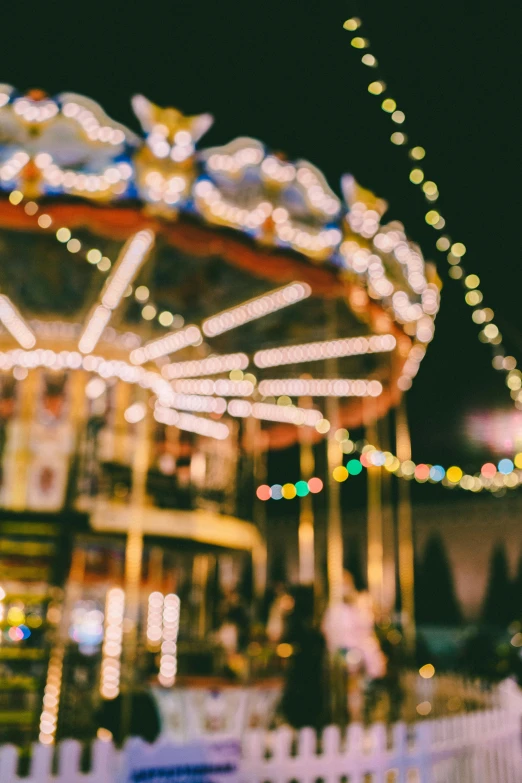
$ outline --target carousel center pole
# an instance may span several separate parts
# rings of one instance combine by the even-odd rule
[[[150,412],[144,392],[142,392],[142,401],[145,407],[145,414],[142,420],[137,424],[132,465],[132,480],[131,501],[129,511],[129,521],[125,557],[125,580],[126,622],[124,626],[124,642],[123,651],[125,687],[122,691],[122,740],[128,735],[130,728],[132,705],[132,693],[136,683],[138,643],[138,628],[143,546],[143,517],[146,495],[146,485],[149,462],[150,436]]]
[[[398,560],[402,626],[407,648],[410,653],[414,652],[416,639],[414,593],[414,555],[412,513],[409,481],[400,479],[398,483]],[[411,444],[404,396],[396,410],[396,451],[398,459],[402,462],[411,459]]]
[[[300,499],[298,538],[299,562],[299,584],[304,585],[314,584],[315,570],[314,523],[313,502],[310,493]],[[301,479],[307,482],[313,477],[315,463],[312,444],[309,429],[302,425],[298,430],[300,454],[300,471]],[[310,407],[311,400],[304,398],[299,400],[299,406],[304,407]],[[320,586],[316,583],[316,589]]]

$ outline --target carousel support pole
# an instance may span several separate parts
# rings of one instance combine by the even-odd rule
[[[398,560],[402,626],[407,648],[410,653],[414,653],[416,640],[414,593],[414,555],[412,513],[409,481],[398,479]],[[411,445],[405,400],[404,396],[396,410],[396,446],[397,456],[401,462],[405,460],[411,459]]]
[[[256,498],[253,503],[253,521],[259,532],[263,542],[263,546],[254,547],[252,551],[253,583],[256,611],[260,610],[261,602],[266,591],[267,579],[267,550],[268,546],[267,531],[266,503]],[[250,446],[252,457],[252,468],[254,487],[254,493],[258,486],[266,482],[267,472],[267,446],[262,428],[261,421],[251,416],[245,421],[245,436]]]
[[[136,680],[138,644],[138,629],[143,547],[143,518],[146,496],[146,483],[149,464],[150,434],[150,412],[144,392],[142,393],[146,416],[136,425],[136,435],[132,466],[132,486],[129,513],[129,523],[125,556],[125,572],[124,576],[125,586],[126,615],[124,629],[124,642],[123,651],[125,688],[122,692],[122,739],[129,734],[132,704],[132,693]]]
[[[197,594],[199,602],[198,608],[197,627],[197,638],[201,640],[205,639],[207,622],[207,608],[206,595],[210,566],[210,557],[206,554],[199,554],[194,557],[192,577],[193,583],[197,590]]]
[[[382,614],[384,604],[383,585],[384,567],[382,499],[382,467],[370,466],[367,470],[367,567],[368,588],[378,616]],[[363,410],[367,440],[373,445],[378,443],[376,422],[373,409],[373,400],[369,398],[363,398]]]
[[[387,616],[391,619],[394,613],[396,602],[396,547],[394,517],[391,496],[392,487],[391,482],[391,473],[386,469],[381,471],[382,501],[383,541],[383,609]],[[383,450],[390,451],[390,412],[381,422],[381,436],[380,443]]]
[[[339,445],[334,436],[340,425],[339,406],[339,400],[335,397],[326,397],[326,415],[330,423],[330,428],[327,438],[327,452],[328,490],[327,497],[328,503],[327,520],[327,571],[329,600],[330,604],[340,603],[343,599],[343,582],[344,554],[340,494],[340,485],[333,477],[333,471],[340,463],[340,454]],[[337,335],[337,300],[333,300],[329,305],[327,313],[327,329],[329,338],[334,339]],[[327,377],[335,378],[338,374],[338,362],[336,358],[325,360]]]
[[[14,475],[11,484],[11,497],[8,505],[14,510],[24,510],[27,506],[27,496],[29,467],[31,460],[31,450],[30,446],[31,428],[33,422],[38,401],[38,390],[41,374],[38,369],[31,369],[24,380],[18,382],[18,388],[21,392],[18,400],[20,428],[19,440],[14,457]]]
[[[310,493],[300,499],[300,506],[298,536],[299,566],[299,584],[304,585],[314,585],[317,589],[320,584],[315,579],[314,515],[312,497]],[[315,464],[313,449],[309,428],[305,426],[299,426],[298,431],[300,454],[300,475],[302,480],[308,482],[313,476]],[[304,398],[299,400],[299,407],[311,407],[311,398]]]

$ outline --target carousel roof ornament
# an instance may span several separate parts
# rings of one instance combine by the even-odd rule
[[[0,191],[19,193],[19,199],[45,199],[51,216],[51,205],[93,213],[90,204],[106,207],[96,211],[97,226],[103,224],[102,212],[141,216],[126,233],[126,241],[81,329],[75,345],[87,361],[103,336],[126,291],[146,265],[158,232],[169,232],[184,215],[197,218],[209,227],[225,227],[241,233],[272,253],[272,266],[276,264],[275,247],[301,256],[300,282],[286,269],[286,284],[203,319],[200,326],[190,325],[144,343],[138,338],[125,354],[130,362],[120,362],[122,374],[150,386],[161,386],[158,405],[173,397],[181,407],[182,395],[242,396],[232,385],[228,393],[208,380],[192,381],[165,394],[167,380],[186,377],[186,367],[196,375],[212,374],[205,360],[186,353],[163,369],[163,378],[154,367],[157,361],[228,331],[313,295],[318,265],[323,265],[357,318],[366,323],[373,334],[275,347],[257,351],[253,359],[258,368],[396,350],[400,367],[392,382],[399,393],[409,388],[434,332],[434,321],[439,305],[439,282],[433,266],[425,262],[419,247],[407,240],[402,224],[381,222],[388,204],[359,186],[352,176],[346,174],[341,181],[342,200],[331,189],[322,173],[308,161],[287,161],[254,139],[241,137],[219,147],[198,150],[198,142],[214,122],[210,114],[186,116],[174,108],[160,108],[143,96],[135,96],[131,102],[142,129],[142,137],[108,117],[98,104],[82,96],[66,92],[52,98],[37,90],[21,96],[12,87],[0,84]],[[39,348],[38,338],[10,298],[3,296],[0,319],[22,349]],[[331,379],[316,379],[323,393],[379,396],[383,386],[377,381],[342,379],[334,391]],[[230,414],[255,415],[253,406],[237,400],[227,405]],[[55,234],[73,253],[81,245],[62,227]],[[193,400],[191,410],[210,411],[208,403]],[[24,361],[19,351],[6,361]],[[221,368],[228,355],[213,358]],[[90,217],[82,217],[77,226],[88,224]],[[266,410],[276,421],[282,415]],[[107,223],[105,235],[113,236]]]

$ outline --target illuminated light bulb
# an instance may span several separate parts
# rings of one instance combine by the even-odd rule
[[[451,251],[453,255],[460,258],[460,257],[464,256],[466,252],[466,248],[464,244],[459,242],[455,243],[451,246]]]
[[[417,146],[412,148],[409,152],[410,157],[415,160],[421,160],[425,157],[426,153],[425,149],[421,146]]]
[[[514,462],[510,459],[504,458],[499,461],[498,466],[498,472],[504,475],[506,475],[512,472],[514,468]]]
[[[308,495],[310,491],[307,482],[303,480],[300,480],[295,483],[296,493],[298,497],[304,497]]]
[[[275,500],[279,500],[283,498],[282,491],[282,485],[278,484],[275,484],[270,487],[271,493],[271,498]]]
[[[129,358],[132,363],[138,365],[178,351],[190,345],[195,345],[201,343],[201,333],[198,327],[194,326],[189,326],[184,329],[167,335],[132,351]]]
[[[352,48],[353,47],[359,49],[367,48],[369,44],[368,40],[361,37],[354,37],[351,41]]]
[[[106,383],[102,379],[98,378],[92,378],[86,385],[85,389],[85,393],[88,399],[94,400],[100,397],[106,390]]]
[[[357,18],[350,18],[343,23],[343,28],[349,31],[353,31],[357,30],[360,26],[361,24],[361,20]]]
[[[492,463],[485,463],[481,469],[481,475],[487,478],[492,478],[496,475],[497,470],[496,466]]]
[[[385,112],[391,113],[395,111],[397,106],[396,102],[392,99],[391,98],[387,98],[382,102],[381,107]]]
[[[157,311],[156,307],[152,304],[148,304],[144,306],[141,312],[142,318],[149,321],[154,319],[156,317]]]
[[[17,205],[23,200],[23,193],[17,190],[13,190],[9,195],[9,199],[10,203],[16,206]]]
[[[290,483],[287,483],[282,486],[282,494],[283,498],[288,499],[292,499],[296,497],[296,490],[294,484]]]
[[[405,114],[405,113],[399,110],[395,110],[391,116],[391,118],[395,123],[400,124],[404,123],[405,119],[406,119]]]
[[[461,267],[457,266],[453,266],[455,267],[450,268],[448,272],[448,274],[451,278],[455,279],[459,279],[463,276],[463,272]]]
[[[243,353],[234,353],[211,356],[205,359],[181,362],[177,362],[166,365],[162,368],[162,373],[164,377],[170,380],[177,378],[188,378],[199,376],[215,375],[234,370],[243,370],[247,368],[249,363],[248,356]]]
[[[79,240],[75,238],[71,238],[67,243],[67,250],[73,254],[79,252],[81,248],[81,244]]]
[[[414,475],[416,467],[415,463],[411,460],[405,460],[401,466],[401,470],[404,476],[408,477],[412,477]]]
[[[110,259],[106,257],[102,257],[102,258],[98,263],[97,265],[99,270],[103,272],[108,271],[111,267],[111,263]]]
[[[346,428],[341,428],[336,431],[334,436],[336,440],[340,443],[348,439],[349,437],[349,432]]]
[[[47,214],[43,214],[39,216],[38,220],[38,224],[41,228],[46,229],[50,227],[52,223],[52,218]]]
[[[423,181],[424,175],[423,171],[422,170],[418,168],[414,168],[410,173],[409,178],[411,182],[415,184],[419,184]]]
[[[352,459],[347,462],[346,467],[349,474],[354,476],[358,475],[362,472],[363,466],[360,460],[356,459]]]
[[[332,475],[335,481],[340,483],[345,481],[348,479],[349,475],[348,471],[346,467],[341,465],[336,467],[333,471]]]
[[[285,347],[274,348],[257,351],[254,355],[254,363],[257,367],[264,368],[346,356],[392,351],[396,346],[396,338],[390,334],[383,334],[364,337],[345,338],[301,344]]]
[[[390,139],[393,144],[397,145],[401,145],[407,142],[407,138],[404,133],[399,132],[395,132],[391,135]]]
[[[29,216],[34,216],[38,210],[39,208],[38,204],[35,202],[30,201],[25,205],[24,210]]]
[[[71,233],[69,229],[65,227],[61,227],[56,232],[56,238],[59,242],[63,243],[67,243],[71,237]]]
[[[368,86],[368,92],[374,95],[380,95],[386,89],[386,85],[381,81],[372,81]]]
[[[36,337],[9,298],[4,295],[0,295],[0,321],[6,329],[24,349],[30,349],[36,344]]]
[[[158,315],[158,320],[161,325],[165,327],[170,327],[173,323],[174,317],[172,313],[168,311],[163,311]]]
[[[451,243],[448,237],[443,236],[438,238],[436,244],[437,249],[442,252],[443,252],[449,249]]]
[[[483,300],[483,296],[481,292],[477,290],[471,290],[466,293],[465,298],[466,303],[471,306],[474,306],[478,304]]]
[[[418,482],[422,482],[426,481],[429,477],[430,473],[430,468],[425,464],[418,464],[415,469],[414,475]]]
[[[498,327],[494,324],[490,323],[485,326],[483,332],[485,336],[488,340],[493,340],[498,336],[499,332]]]
[[[93,248],[88,251],[86,257],[88,262],[92,264],[98,264],[102,259],[102,253],[97,248]]]
[[[446,470],[446,476],[449,482],[453,484],[458,484],[463,476],[463,472],[460,467],[456,466],[452,466]]]
[[[80,338],[78,345],[79,350],[84,354],[91,353],[94,349],[108,324],[111,317],[111,311],[102,305],[96,306],[87,322]]]
[[[323,490],[323,481],[317,477],[312,477],[308,482],[308,488],[311,493],[316,494]]]
[[[146,408],[144,404],[139,402],[136,402],[128,407],[124,412],[124,417],[127,422],[131,424],[135,424],[143,420],[146,414]]]
[[[142,230],[133,236],[124,246],[103,291],[101,299],[102,304],[112,311],[118,306],[147,257],[153,246],[155,237],[153,232],[149,230]]]
[[[203,322],[202,329],[205,335],[209,337],[215,336],[249,322],[265,316],[278,310],[303,300],[311,295],[311,288],[307,283],[295,282],[255,298],[210,317]]]
[[[474,289],[478,287],[480,283],[480,278],[475,274],[471,274],[466,276],[464,283],[468,289]]]
[[[196,394],[209,395],[216,394],[222,396],[251,396],[254,390],[254,386],[251,381],[246,380],[238,381],[234,381],[227,379],[219,379],[215,381],[208,379],[177,379],[172,382],[171,386],[175,392],[187,394]]]
[[[518,452],[520,453],[517,453],[514,459],[514,463],[515,465],[518,469],[522,469],[522,452]]]
[[[323,420],[322,414],[317,410],[292,406],[280,406],[276,404],[259,402],[253,403],[242,400],[231,400],[228,404],[228,411],[231,416],[244,418],[250,416],[262,420],[296,424],[298,426],[302,425],[309,426],[316,426],[318,422]]]
[[[436,184],[432,181],[426,181],[422,186],[423,191],[426,195],[431,196],[439,192]]]
[[[438,221],[440,218],[440,214],[435,210],[431,210],[426,213],[425,218],[426,223],[430,225],[435,225]]]
[[[256,491],[256,495],[259,500],[266,501],[270,499],[271,495],[270,485],[260,485]]]
[[[160,401],[167,406],[176,409],[194,412],[198,412],[223,414],[227,408],[227,403],[225,399],[221,397],[205,396],[200,395],[175,393],[168,395],[160,395]]]
[[[435,465],[430,468],[429,474],[432,481],[437,482],[441,481],[444,479],[446,472],[442,466],[438,465]]]
[[[375,57],[371,54],[367,53],[366,54],[362,56],[361,61],[363,64],[369,67],[376,67],[377,65],[377,61]]]
[[[420,667],[419,672],[420,676],[425,679],[431,679],[435,674],[435,668],[432,664],[428,663]]]
[[[150,296],[150,292],[147,286],[143,285],[139,285],[136,289],[134,293],[135,298],[140,302],[146,302]]]
[[[179,429],[209,437],[221,440],[225,439],[229,436],[230,431],[227,425],[221,422],[217,422],[187,413],[180,413],[174,410],[157,405],[154,412],[154,416],[155,420],[168,426],[175,426]]]
[[[358,379],[354,380],[342,379],[274,379],[260,381],[259,392],[265,396],[279,396],[283,394],[293,397],[310,396],[369,396],[376,397],[382,395],[383,388],[381,382],[374,380],[369,381]]]
[[[437,230],[441,230],[445,227],[446,223],[445,219],[441,216],[440,216],[438,221],[433,225],[433,228]]]

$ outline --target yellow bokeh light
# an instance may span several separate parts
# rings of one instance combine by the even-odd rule
[[[109,258],[104,256],[98,264],[98,269],[103,272],[109,270],[111,266],[111,262]]]
[[[430,663],[420,666],[419,672],[420,676],[425,679],[431,679],[435,674],[435,667]]]
[[[347,20],[343,23],[343,28],[349,31],[354,31],[358,29],[360,27],[361,23],[360,19],[356,18],[351,18]]]
[[[10,203],[14,205],[18,205],[23,199],[23,195],[20,191],[16,190],[15,190],[10,193],[9,198]]]
[[[398,111],[394,111],[391,117],[394,122],[398,124],[402,124],[405,120],[406,118],[404,112],[397,110]]]
[[[49,228],[52,223],[52,219],[49,215],[44,213],[44,214],[40,215],[38,219],[38,225],[42,228]]]
[[[452,466],[446,471],[446,476],[449,482],[456,484],[459,483],[463,475],[463,472],[460,467],[456,466]]]
[[[522,452],[520,452],[515,455],[514,459],[514,463],[517,468],[522,469]]]
[[[401,145],[405,143],[406,141],[406,137],[403,133],[399,132],[395,132],[391,135],[390,139],[393,144],[397,145]]]
[[[365,39],[361,37],[354,37],[351,42],[351,45],[355,48],[359,49],[363,49],[367,47],[369,42]]]
[[[424,148],[420,146],[416,146],[410,150],[410,157],[415,160],[421,160],[425,157],[426,153],[425,149]]]
[[[276,652],[279,657],[283,658],[287,658],[291,656],[293,652],[292,646],[288,643],[282,643],[277,645]]]
[[[371,67],[375,67],[377,65],[377,61],[375,57],[372,55],[368,53],[366,53],[361,59],[362,63],[367,66]]]
[[[463,273],[462,269],[459,266],[455,266],[450,269],[448,273],[451,278],[455,279],[459,279],[462,277]]]
[[[143,308],[141,313],[143,318],[146,320],[150,320],[154,319],[157,313],[156,307],[154,305],[148,304]]]
[[[396,104],[395,100],[391,99],[392,98],[387,98],[382,102],[381,107],[385,112],[391,113],[395,111],[397,105]]]
[[[68,242],[71,237],[71,233],[69,229],[65,227],[64,227],[57,229],[56,236],[57,240],[63,243],[64,243]]]
[[[159,322],[162,326],[166,327],[170,326],[173,322],[173,315],[171,312],[167,311],[163,311],[159,314],[158,318]]]
[[[465,300],[468,305],[473,306],[477,305],[482,301],[483,297],[482,292],[478,290],[473,290],[467,292],[465,296]]]
[[[284,498],[287,499],[292,499],[296,497],[297,492],[294,484],[290,483],[287,483],[283,485],[281,492]]]
[[[338,466],[334,469],[332,474],[335,481],[339,482],[343,482],[347,480],[348,476],[348,471],[346,467],[341,465],[342,466]]]
[[[147,286],[141,285],[136,288],[135,293],[135,297],[138,301],[142,302],[146,302],[150,296],[150,292]]]
[[[323,434],[327,433],[330,429],[330,422],[326,419],[323,418],[316,423],[315,427],[318,432],[322,434]]]
[[[238,369],[234,369],[236,370],[231,370],[229,374],[229,379],[232,380],[239,381],[243,380],[244,375],[242,370]]]
[[[491,340],[497,337],[499,333],[499,331],[498,327],[494,324],[490,323],[485,326],[483,331],[484,331],[485,336],[490,340]]]
[[[447,237],[443,236],[438,239],[436,243],[436,246],[438,250],[443,252],[449,249],[450,245],[450,241]]]
[[[339,442],[346,441],[349,437],[349,432],[348,430],[344,428],[339,428],[335,433],[335,439]]]
[[[480,278],[475,274],[469,274],[471,275],[467,275],[464,281],[466,287],[470,289],[474,289],[478,287],[480,283]]]
[[[431,210],[426,213],[425,218],[426,223],[430,225],[434,225],[438,222],[440,218],[440,214],[435,210]]]
[[[415,184],[419,184],[423,181],[424,177],[424,174],[422,170],[418,168],[414,168],[410,173],[409,178],[411,182]]]
[[[401,468],[403,475],[407,476],[411,476],[414,474],[416,466],[414,462],[410,460],[406,460],[402,463]]]
[[[368,86],[368,92],[374,95],[380,95],[385,89],[385,84],[381,81],[372,81]]]
[[[81,244],[79,240],[75,238],[71,238],[68,242],[67,244],[67,248],[69,252],[74,253],[78,252],[81,248]]]
[[[88,262],[92,264],[97,264],[101,261],[102,257],[102,253],[97,248],[93,248],[88,251],[86,257]]]
[[[438,189],[436,184],[432,181],[427,181],[423,184],[422,188],[425,194],[430,196],[435,194],[438,193]]]
[[[464,256],[466,252],[466,248],[464,244],[460,242],[459,242],[452,244],[451,250],[454,256],[460,257]]]

